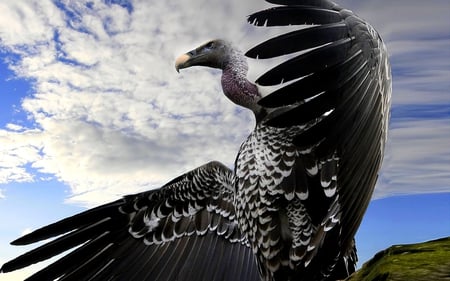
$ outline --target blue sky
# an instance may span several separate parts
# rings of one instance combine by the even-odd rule
[[[180,54],[212,38],[225,37],[244,50],[270,35],[246,25],[246,15],[269,5],[260,0],[242,1],[199,0],[187,1],[113,1],[16,0],[0,2],[0,145],[0,263],[23,252],[22,248],[8,246],[9,241],[30,230],[126,194],[153,188],[188,170],[214,159],[223,162],[231,167],[240,144],[253,127],[251,115],[228,101],[221,93],[218,72],[193,69],[180,75],[174,71],[174,59]],[[392,244],[417,242],[450,235],[450,59],[450,7],[447,0],[420,1],[416,0],[344,0],[337,3],[354,11],[373,24],[385,40],[390,53],[393,72],[393,104],[389,141],[382,170],[374,197],[357,237],[360,260],[365,261],[378,251]],[[255,78],[268,66],[250,61],[250,78]],[[19,280],[31,270],[0,276],[0,280]]]

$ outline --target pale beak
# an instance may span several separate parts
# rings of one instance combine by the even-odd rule
[[[191,65],[187,62],[191,59],[191,56],[188,54],[183,54],[176,59],[175,64],[176,71],[179,72],[179,69],[182,69],[190,66]]]

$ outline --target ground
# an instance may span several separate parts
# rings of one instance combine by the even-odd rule
[[[345,280],[348,281],[445,281],[450,280],[450,237],[440,239],[423,243],[407,245],[395,245],[376,254],[373,258],[363,265],[361,269]]]

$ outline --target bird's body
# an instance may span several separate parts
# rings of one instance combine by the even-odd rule
[[[62,234],[59,238],[5,264],[1,270],[8,272],[45,259],[79,245],[78,249],[33,276],[34,280],[46,279],[75,280],[199,280],[330,281],[344,278],[355,270],[356,252],[353,238],[370,199],[381,163],[387,132],[391,88],[390,73],[386,50],[380,38],[371,26],[350,12],[327,0],[307,0],[295,2],[290,0],[270,0],[283,5],[255,13],[247,20],[257,26],[311,25],[305,28],[269,39],[245,53],[248,57],[263,59],[291,54],[295,56],[268,71],[254,82],[247,80],[248,66],[244,55],[225,40],[213,40],[181,56],[176,62],[177,70],[193,66],[205,66],[222,69],[222,91],[233,102],[254,112],[256,127],[242,144],[236,158],[234,171],[217,162],[208,163],[173,180],[159,189],[129,196],[50,225],[16,240],[13,244],[27,244]],[[263,98],[259,87],[278,85],[278,89]]]
[[[298,149],[292,144],[292,140],[299,128],[277,129],[269,128],[263,125],[259,125],[243,144],[236,161],[236,194],[235,203],[236,213],[241,231],[246,234],[247,239],[252,242],[252,250],[257,256],[260,263],[261,270],[265,275],[279,270],[281,266],[289,266],[290,254],[289,248],[295,238],[298,243],[305,234],[309,237],[312,232],[312,225],[306,222],[310,219],[298,201],[306,194],[300,190],[296,191],[295,183],[291,179],[294,173],[295,162],[299,155]],[[304,227],[297,234],[292,227],[297,219],[306,219]],[[290,192],[286,192],[286,188],[291,188]]]

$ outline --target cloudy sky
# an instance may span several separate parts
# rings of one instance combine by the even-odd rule
[[[52,0],[0,0],[0,166],[0,264],[24,250],[9,246],[8,242],[25,232],[53,221],[126,194],[157,187],[176,176],[213,159],[221,161],[231,167],[240,144],[254,125],[251,115],[228,101],[221,93],[219,72],[192,68],[178,75],[174,68],[174,58],[211,38],[227,38],[244,50],[268,36],[246,24],[246,15],[269,6],[261,0],[124,1],[118,0],[90,1]],[[382,35],[390,52],[393,71],[394,90],[390,138],[383,167],[371,207],[358,235],[361,260],[365,261],[377,251],[391,244],[431,239],[450,234],[450,72],[450,6],[447,0],[343,0],[337,2],[368,20]],[[0,280],[20,280],[23,273],[0,276]],[[249,77],[257,77],[261,72],[257,62],[250,62],[254,70]]]

